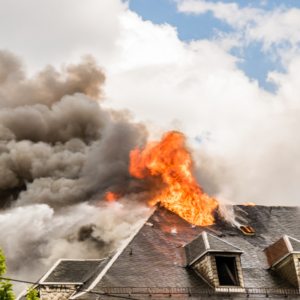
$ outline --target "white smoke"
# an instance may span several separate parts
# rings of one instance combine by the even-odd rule
[[[78,204],[64,209],[58,213],[55,213],[54,209],[45,204],[36,204],[29,206],[14,208],[6,211],[0,214],[1,238],[1,246],[5,252],[8,263],[8,273],[11,277],[34,282],[60,258],[83,259],[102,258],[106,256],[113,250],[117,249],[121,242],[128,237],[135,227],[136,222],[149,214],[149,209],[141,205],[129,209],[121,203],[109,203],[103,206],[100,201],[98,206],[85,203]],[[14,284],[16,292],[20,291],[25,285]]]

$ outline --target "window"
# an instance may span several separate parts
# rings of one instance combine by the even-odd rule
[[[220,286],[239,286],[235,257],[231,257],[215,256],[218,274]]]

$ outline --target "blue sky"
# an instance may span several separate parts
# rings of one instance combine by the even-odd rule
[[[177,5],[175,1],[169,0],[129,0],[129,6],[130,10],[134,11],[145,20],[149,20],[155,24],[160,24],[167,23],[177,28],[179,39],[185,41],[203,39],[210,39],[214,37],[217,30],[228,33],[234,31],[228,24],[214,17],[212,11],[201,15],[185,14],[177,12]],[[238,67],[245,72],[248,77],[258,80],[260,86],[266,90],[272,92],[276,92],[276,86],[272,83],[266,81],[268,71],[276,70],[280,72],[285,72],[279,60],[270,59],[270,53],[264,53],[261,49],[263,44],[259,43],[252,43],[247,47],[242,50],[233,48],[231,53],[236,56],[244,60],[238,64]],[[300,1],[294,0],[281,1],[277,0],[269,1],[256,0],[250,1],[241,1],[235,1],[240,8],[248,6],[254,7],[258,7],[267,11],[272,10],[284,5],[287,8],[295,7],[300,8]],[[223,0],[222,3],[232,3],[233,1],[227,0]],[[215,3],[220,1],[211,0]]]

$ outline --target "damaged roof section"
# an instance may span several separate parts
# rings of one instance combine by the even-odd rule
[[[183,247],[185,251],[186,257],[186,265],[190,265],[207,253],[210,252],[227,252],[242,253],[243,251],[237,247],[231,244],[226,241],[216,237],[204,231],[196,238],[192,241]]]
[[[269,207],[257,206],[253,207],[233,206],[236,219],[254,228],[256,234],[252,236],[247,236],[238,228],[216,214],[214,224],[206,227],[192,225],[175,214],[162,207],[158,207],[148,220],[124,243],[117,252],[98,265],[93,275],[87,280],[89,276],[82,274],[70,279],[69,275],[64,276],[65,279],[87,281],[82,285],[77,286],[77,291],[68,299],[89,300],[98,298],[100,293],[106,293],[100,295],[101,299],[114,299],[112,294],[119,294],[128,297],[137,295],[138,299],[148,299],[151,295],[157,299],[175,294],[184,297],[196,293],[200,294],[206,291],[213,291],[212,299],[217,299],[217,293],[236,291],[243,294],[243,300],[247,295],[264,293],[271,298],[273,293],[279,293],[278,299],[282,299],[286,292],[290,295],[300,296],[299,287],[300,272],[299,263],[300,256],[296,253],[300,248],[300,233],[299,229],[300,209],[292,207]],[[263,250],[279,240],[286,234],[288,243],[283,240],[287,250],[281,254],[282,260],[275,268],[269,268],[268,260]],[[55,267],[44,278],[48,280],[53,276],[59,276],[54,278],[58,283],[61,275],[52,273]],[[182,266],[182,253],[188,260],[189,264]],[[87,274],[93,273],[93,266],[85,270]],[[63,265],[55,266],[61,268],[58,273],[63,272]],[[77,269],[70,265],[70,269],[73,273]],[[226,271],[224,276],[220,273],[225,267]],[[229,283],[224,281],[233,277]],[[162,291],[167,294],[160,297]],[[53,283],[53,288],[59,284]],[[285,253],[290,254],[284,258]]]

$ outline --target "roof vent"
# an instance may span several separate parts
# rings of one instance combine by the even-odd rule
[[[255,235],[255,232],[253,228],[247,225],[243,225],[245,226],[240,226],[240,230],[244,233],[243,234],[247,235],[251,235],[251,236]]]

